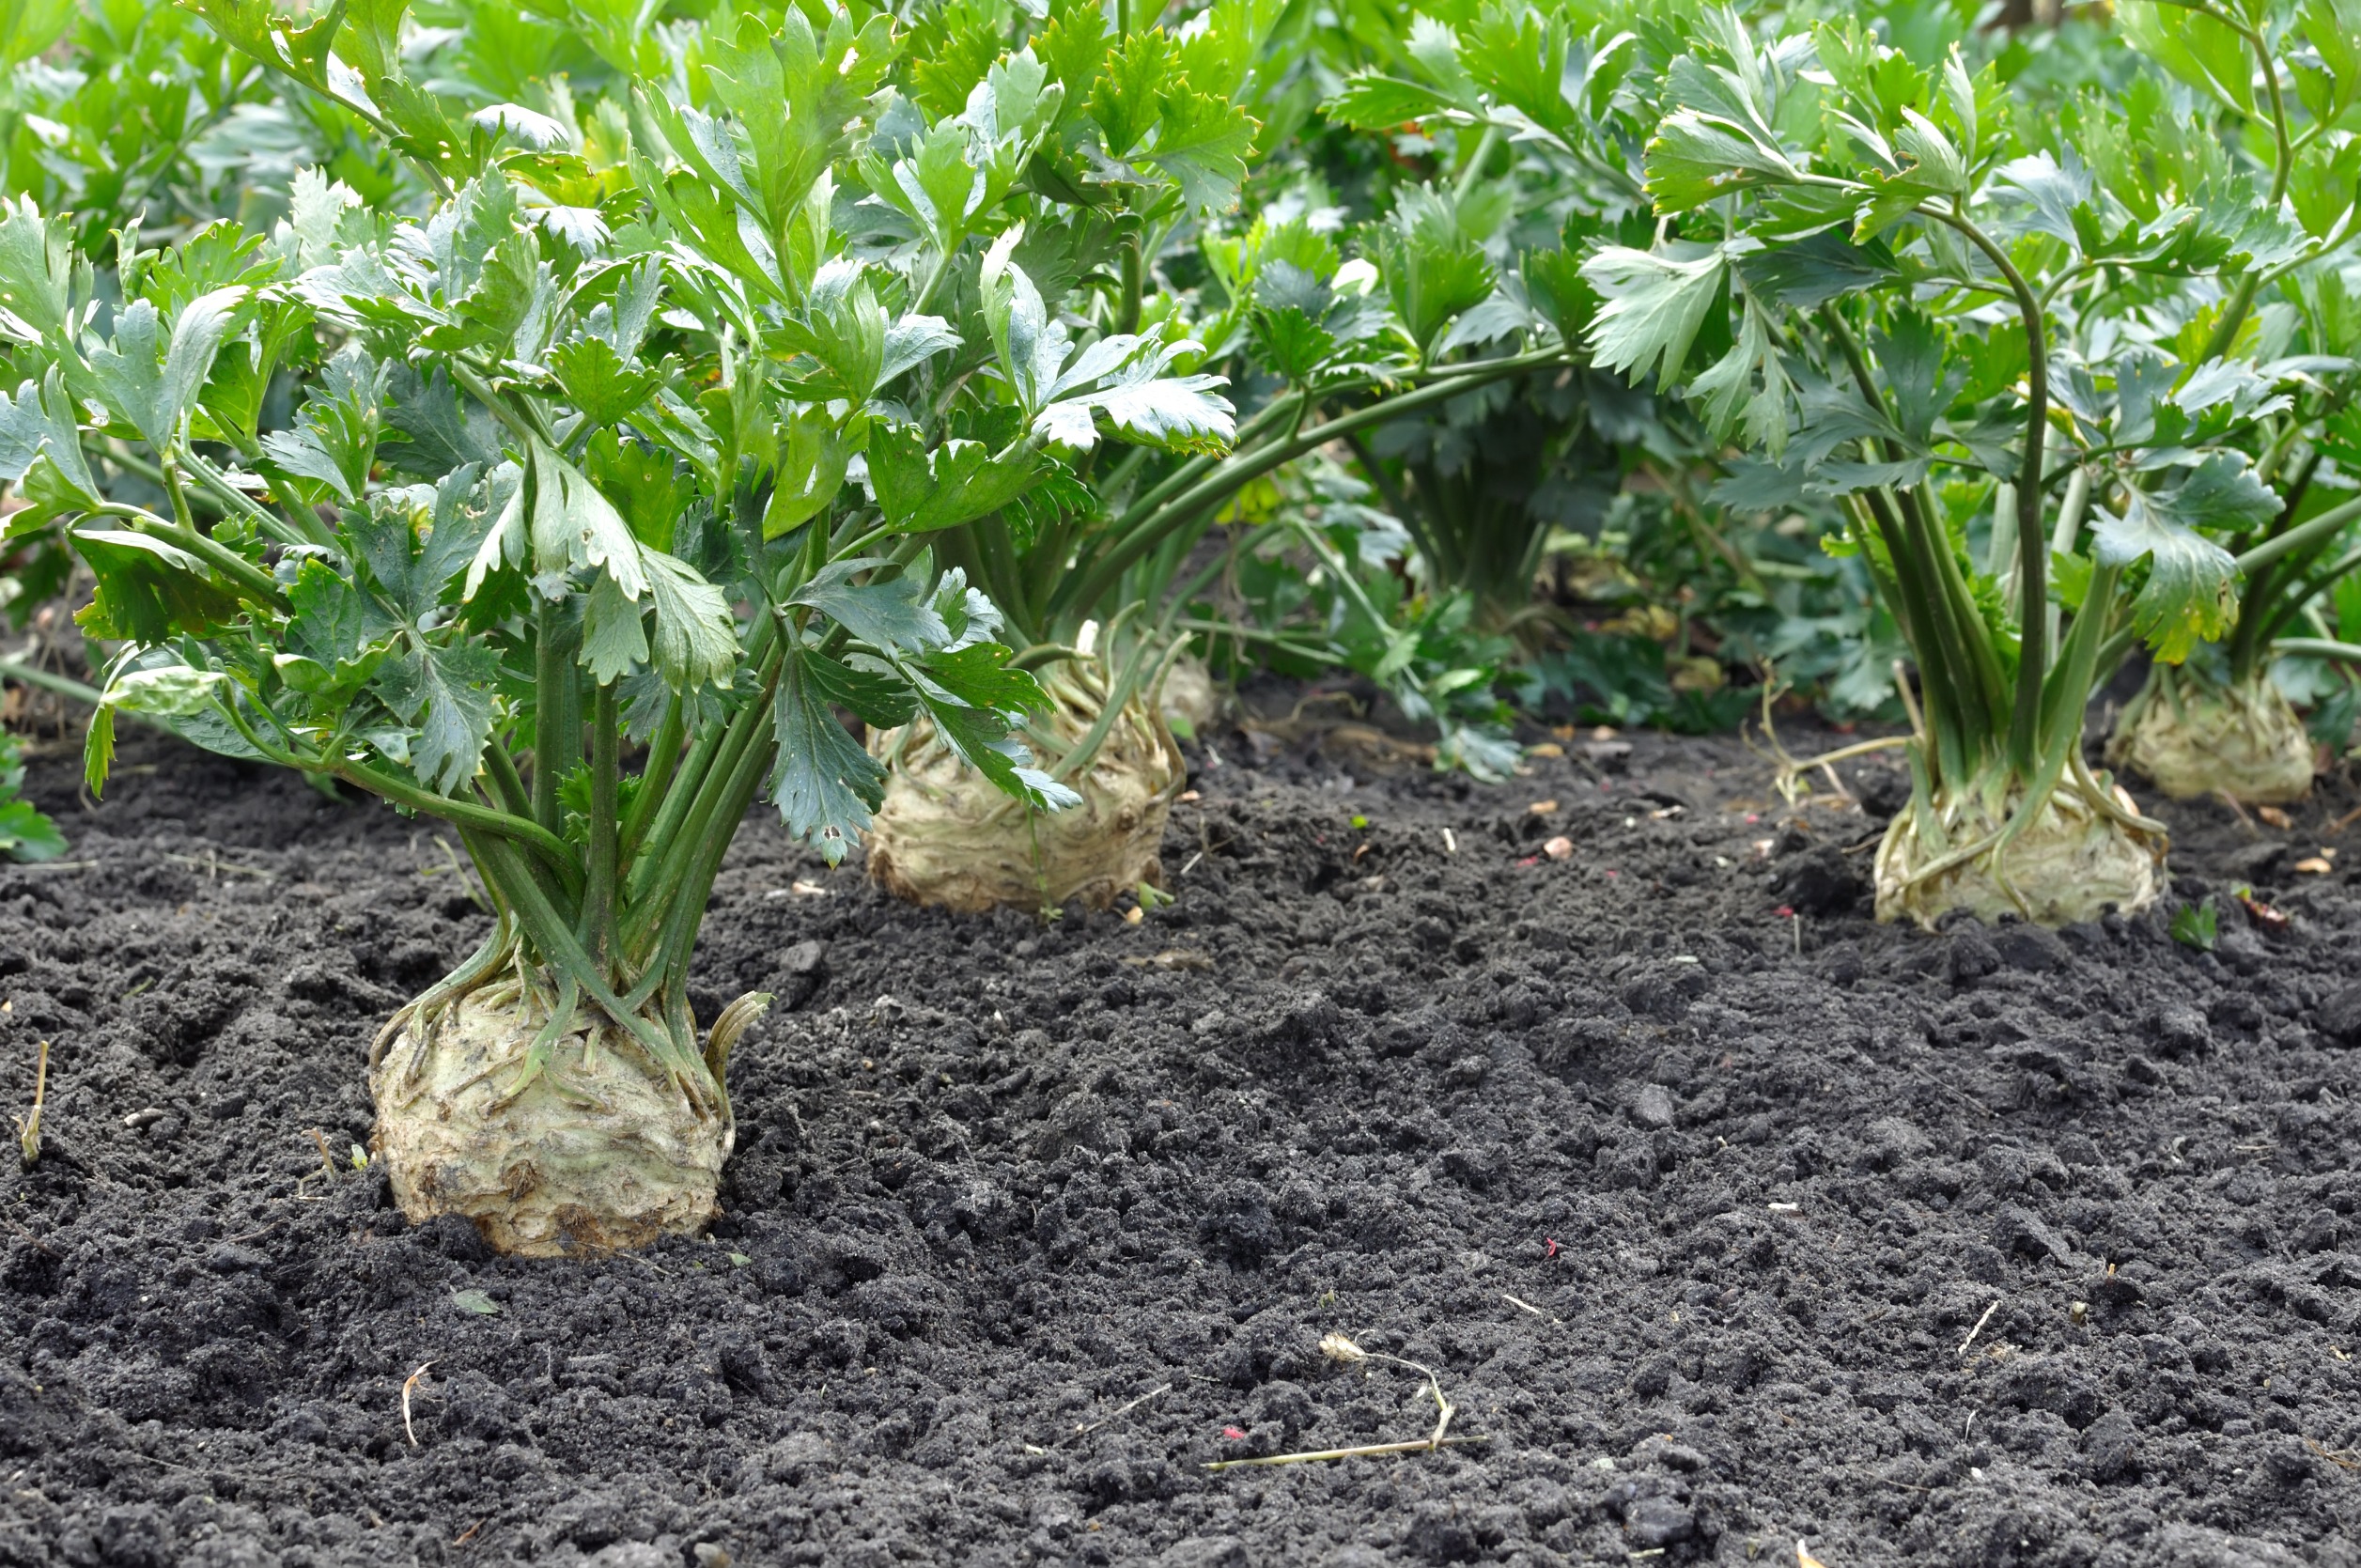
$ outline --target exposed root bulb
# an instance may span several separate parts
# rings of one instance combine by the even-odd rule
[[[1055,813],[1029,813],[944,747],[922,717],[910,729],[873,736],[872,750],[891,763],[883,805],[875,817],[867,843],[870,877],[896,896],[969,914],[1004,906],[1029,909],[1058,907],[1074,898],[1099,908],[1142,883],[1161,881],[1159,848],[1172,798],[1185,775],[1185,765],[1163,722],[1135,699],[1120,716],[1090,766],[1066,782],[1081,796],[1081,804]],[[1049,718],[1026,734],[1049,767],[1080,742],[1096,715],[1052,685],[1057,703]]]
[[[2120,718],[2106,748],[2109,765],[2132,767],[2173,800],[2188,800],[2223,794],[2254,805],[2292,802],[2308,795],[2313,776],[2314,747],[2303,722],[2269,676],[2230,687],[2160,667]]]
[[[379,1118],[372,1146],[386,1159],[394,1197],[412,1223],[448,1213],[465,1216],[498,1251],[536,1257],[596,1253],[645,1246],[662,1235],[699,1234],[716,1215],[719,1175],[735,1141],[729,1112],[700,1111],[641,1042],[593,1008],[584,1008],[543,1052],[533,1049],[547,1017],[537,1009],[520,1008],[520,988],[512,984],[472,991],[446,1004],[414,1011],[369,1075]]]
[[[2016,801],[2012,799],[1996,815],[1975,792],[1939,793],[1931,807],[1945,835],[1939,844],[1921,836],[1918,809],[1904,809],[1887,827],[1875,859],[1876,917],[1885,922],[1910,920],[1929,929],[1952,910],[1965,910],[1991,924],[2006,914],[2051,927],[2095,919],[2110,906],[2126,915],[2151,904],[2163,888],[2167,838],[2153,824],[2141,826],[2125,800],[2119,813],[2104,810],[2080,790],[2067,784],[2054,791],[2047,807],[2015,839],[1969,856],[1958,852],[1998,838]]]
[[[1219,708],[1219,693],[1205,662],[1191,653],[1179,656],[1167,673],[1161,691],[1159,705],[1161,715],[1169,727],[1188,737],[1202,737],[1216,719]]]

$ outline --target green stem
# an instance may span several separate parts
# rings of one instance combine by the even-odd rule
[[[1453,188],[1454,206],[1465,201],[1494,150],[1499,144],[1501,133],[1499,126],[1487,123],[1471,154],[1459,173]]]
[[[615,685],[606,682],[596,687],[590,726],[590,803],[585,889],[582,918],[577,928],[586,947],[600,959],[611,959],[614,952],[614,923],[618,858],[619,715]]]
[[[638,787],[621,827],[618,847],[619,865],[630,865],[681,756],[686,724],[686,703],[681,693],[672,693],[651,740]]]
[[[1116,320],[1116,330],[1118,334],[1137,334],[1141,318],[1143,285],[1143,265],[1140,237],[1135,234],[1121,252],[1121,280],[1122,295]]]
[[[498,735],[488,737],[484,755],[485,770],[503,809],[519,817],[531,819],[534,815],[532,797],[506,746]]]
[[[334,542],[333,533],[311,513],[299,509],[293,521],[269,510],[232,484],[227,476],[193,450],[182,451],[180,459],[207,491],[229,509],[250,520],[258,529],[287,545],[308,544],[331,548]],[[113,460],[126,460],[118,455]]]
[[[135,531],[170,542],[203,561],[230,581],[247,600],[275,614],[286,614],[289,608],[275,582],[256,566],[194,528],[163,519],[143,508],[109,501],[92,509],[91,515],[113,517],[132,522]]]
[[[2253,50],[2266,86],[2270,116],[2275,136],[2275,171],[2266,209],[2276,215],[2287,190],[2294,156],[2276,68],[2266,40],[2258,30],[2204,7],[2196,8],[2241,33]],[[2261,272],[2250,270],[2244,277],[2207,340],[2196,363],[2202,365],[2226,355],[2250,312],[2262,280]]]
[[[2272,652],[2277,656],[2311,657],[2361,664],[2361,645],[2330,639],[2309,638],[2289,638],[2272,644]]]
[[[697,856],[691,861],[677,896],[672,898],[665,929],[650,965],[650,972],[661,974],[663,986],[673,997],[684,996],[690,962],[710,893],[735,832],[758,790],[769,758],[767,746],[748,745],[737,759],[715,799],[710,829],[699,836]],[[758,706],[768,720],[769,694],[768,687]]]
[[[0,658],[0,676],[50,691],[94,707],[101,706],[104,699],[101,691],[82,682],[9,658]],[[118,708],[118,712],[146,723],[155,723],[143,715]]]
[[[707,834],[717,830],[716,815],[749,751],[759,751],[758,738],[770,736],[772,694],[784,660],[784,644],[774,644],[764,660],[757,693],[723,725],[709,733],[713,743],[701,777],[689,792],[670,831],[651,832],[646,852],[633,868],[619,925],[619,951],[636,959],[671,905],[676,902]],[[675,793],[682,793],[682,782],[676,782]],[[733,818],[722,831],[736,830]]]
[[[250,746],[274,763],[302,771],[333,775],[398,805],[529,847],[546,859],[568,887],[580,887],[581,870],[569,846],[531,820],[462,800],[429,791],[349,757],[299,752],[272,745],[257,733],[232,702],[215,700],[212,709],[226,721]]]
[[[2361,516],[2361,498],[2324,511],[2310,520],[2238,555],[2235,559],[2240,571],[2251,575],[2268,564],[2289,554],[2328,541]]]
[[[567,635],[558,605],[544,600],[536,606],[536,701],[533,790],[535,816],[553,836],[562,832],[565,820],[560,792],[564,779],[582,759],[581,675],[575,657],[574,639]]]

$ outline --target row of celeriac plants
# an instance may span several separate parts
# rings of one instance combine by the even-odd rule
[[[705,1222],[732,1135],[725,1061],[762,997],[698,1021],[687,998],[691,954],[731,827],[760,793],[832,862],[867,833],[870,869],[903,893],[961,907],[1097,897],[1148,879],[1181,762],[1154,698],[1183,646],[1174,619],[1223,558],[1195,547],[1242,489],[1318,449],[1504,378],[1571,363],[1558,330],[1451,335],[1501,275],[1442,201],[1408,204],[1353,246],[1317,211],[1234,218],[1271,70],[1287,67],[1275,4],[1223,4],[1169,30],[1118,9],[979,10],[920,20],[822,7],[572,13],[566,71],[494,81],[519,17],[457,7],[425,28],[397,3],[276,15],[264,4],[199,5],[206,70],[181,115],[185,151],[242,114],[348,145],[289,178],[279,214],[210,218],[168,155],[108,210],[87,179],[0,215],[0,318],[13,369],[0,429],[12,539],[67,549],[96,579],[81,628],[111,649],[86,750],[90,787],[104,788],[118,717],[161,724],[201,746],[338,781],[452,826],[499,909],[480,951],[390,1020],[371,1053],[381,1150],[406,1209],[469,1214],[500,1247],[535,1252],[626,1245]],[[1216,289],[1176,291],[1159,265],[1184,234],[1221,268]],[[141,216],[163,194],[193,211],[160,245]],[[20,186],[91,166],[88,155],[11,170]],[[1221,370],[1250,365],[1243,410]]]
[[[2123,4],[2105,48],[2064,68],[1998,38],[1943,38],[1942,19],[1756,19],[1704,6],[1485,10],[1457,30],[1413,23],[1415,71],[1358,76],[1339,107],[1372,127],[1417,115],[1517,131],[1600,196],[1569,223],[1567,254],[1593,296],[1579,334],[1596,365],[1673,386],[1732,452],[1713,496],[1740,512],[1831,504],[1912,654],[1912,802],[1886,833],[1876,862],[1879,914],[1930,924],[1954,908],[2060,923],[2149,904],[2162,888],[2166,830],[2084,760],[2082,728],[2090,695],[2143,643],[2155,662],[2107,747],[2171,794],[2283,801],[2310,788],[2313,745],[2271,674],[2275,659],[2361,657],[2321,624],[2319,606],[2351,578],[2361,429],[2352,406],[2361,345],[2361,271],[2350,258],[2361,160],[2361,11],[2345,0],[2233,6]],[[1485,89],[1455,64],[1476,49],[1526,61],[1525,78]]]
[[[1257,488],[1344,461],[1405,497],[1430,573],[1520,590],[1532,574],[1531,518],[1447,505],[1449,472],[1390,462],[1376,440],[1450,412],[1475,426],[1608,372],[1681,392],[1695,411],[1623,438],[1715,488],[1714,518],[1828,509],[1917,661],[1915,798],[1880,853],[1880,911],[1929,919],[1956,907],[2058,921],[2154,896],[2163,832],[2081,761],[2086,696],[2142,640],[2164,662],[2124,737],[2135,756],[2227,759],[2287,728],[2269,658],[2344,569],[2337,441],[2356,328],[2336,256],[2352,223],[2354,85],[2337,11],[2123,21],[2160,69],[2087,70],[2056,124],[2012,114],[1998,65],[1828,25],[1661,6],[1625,15],[1496,5],[1407,25],[1240,0],[1166,19],[1126,5],[868,9],[580,6],[552,20],[487,6],[337,5],[301,16],[206,0],[174,143],[132,170],[97,124],[19,116],[0,240],[0,323],[13,368],[0,434],[13,538],[68,549],[97,579],[83,628],[114,649],[87,753],[101,788],[117,715],[349,784],[451,823],[501,911],[481,951],[389,1022],[371,1059],[382,1149],[406,1208],[467,1213],[502,1247],[542,1251],[625,1244],[704,1223],[731,1140],[725,1060],[761,998],[699,1023],[686,1001],[690,956],[729,828],[760,793],[832,861],[866,832],[871,869],[901,893],[963,907],[1098,896],[1147,880],[1181,764],[1157,703],[1209,582],[1263,542],[1235,522]],[[1405,701],[1452,722],[1468,686],[1334,534],[1294,519],[1291,536]],[[1437,167],[1357,234],[1312,197],[1414,124]],[[321,154],[272,199],[197,152],[272,137]],[[2214,673],[2171,673],[2202,642],[2253,628]],[[168,196],[191,215],[151,248],[139,216]],[[1458,752],[1484,763],[1483,732],[1457,723]]]

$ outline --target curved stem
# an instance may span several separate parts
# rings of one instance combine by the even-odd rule
[[[285,544],[332,546],[333,535],[314,516],[299,509],[295,514],[296,520],[281,518],[238,489],[223,473],[193,450],[183,450],[179,458],[207,491],[229,509],[247,518],[260,530]]]
[[[161,518],[142,507],[108,501],[92,509],[88,515],[114,517],[132,522],[137,532],[167,541],[199,558],[235,584],[241,597],[277,615],[287,613],[289,608],[274,581],[259,567],[194,528]]]

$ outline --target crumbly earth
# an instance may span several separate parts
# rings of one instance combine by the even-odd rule
[[[0,870],[0,1105],[23,1110],[39,1038],[54,1042],[40,1164],[0,1183],[0,1564],[54,1565],[553,1564],[1246,1564],[1795,1562],[1799,1540],[1822,1563],[2339,1568],[2361,1561],[2360,846],[2325,875],[2303,871],[2355,793],[2333,779],[2286,831],[2175,805],[2177,897],[2151,914],[2051,932],[1965,924],[1934,936],[1869,923],[1866,857],[1897,780],[1872,771],[1857,806],[1781,807],[1734,741],[1577,742],[1504,788],[1381,768],[1353,735],[1214,735],[1163,846],[1179,901],[1132,926],[1114,915],[957,917],[902,905],[792,846],[765,812],[741,828],[706,926],[700,1016],[750,987],[781,998],[731,1064],[740,1136],[714,1236],[592,1264],[496,1259],[461,1220],[409,1228],[350,1152],[369,1135],[364,1053],[381,1018],[469,949],[484,921],[430,824],[133,738],[103,807],[77,805],[70,754],[39,760],[34,787],[74,840],[62,864]],[[1207,1472],[1209,1460],[1424,1436],[1436,1415],[1415,1373],[1323,1359],[1328,1331],[1434,1368],[1470,1443],[1398,1457]],[[2212,954],[2169,939],[2171,908],[2210,893],[2221,912]],[[2248,883],[2291,924],[2268,934],[2229,895]]]

